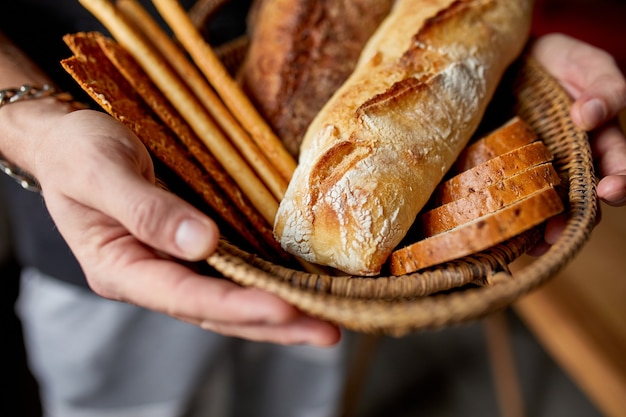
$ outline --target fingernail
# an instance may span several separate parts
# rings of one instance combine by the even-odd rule
[[[597,127],[603,122],[606,117],[606,110],[604,105],[601,100],[597,99],[591,99],[583,104],[581,111],[582,120],[585,125],[585,128],[589,130],[593,129]]]
[[[206,253],[208,246],[212,244],[213,237],[208,227],[204,224],[196,220],[189,219],[183,221],[179,226],[175,236],[175,243],[185,256],[191,259],[195,259],[201,257]]]

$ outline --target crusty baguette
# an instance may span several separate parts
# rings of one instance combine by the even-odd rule
[[[304,133],[315,116],[336,90],[352,72],[364,45],[390,11],[393,0],[256,0],[248,21],[250,43],[246,58],[239,72],[239,78],[244,89],[291,153],[297,157]]]
[[[366,45],[355,70],[313,121],[303,141],[298,167],[279,208],[274,227],[275,235],[286,250],[311,262],[331,266],[350,274],[361,275],[377,275],[392,251],[405,235],[436,187],[473,134],[505,70],[521,51],[527,39],[531,15],[531,1],[489,0],[398,0],[388,17]]]
[[[502,209],[450,230],[416,242],[393,252],[390,257],[390,270],[393,275],[400,275],[410,273],[421,269],[482,251],[507,240],[541,223],[564,210],[564,206],[555,188],[549,187]]]
[[[526,122],[517,115],[502,126],[467,146],[460,154],[451,170],[454,173],[459,173],[474,167],[491,159],[537,140],[538,136]]]
[[[478,190],[539,164],[552,161],[553,156],[542,141],[535,141],[489,160],[463,172],[439,184],[434,193],[433,199],[436,205],[442,205],[464,197]]]
[[[437,207],[422,214],[419,219],[420,229],[424,237],[429,237],[443,232],[508,206],[536,192],[560,184],[560,178],[551,163],[545,163],[540,165],[531,167],[524,171],[471,193],[465,197]]]

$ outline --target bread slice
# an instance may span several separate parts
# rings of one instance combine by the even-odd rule
[[[485,188],[506,178],[521,172],[533,166],[552,161],[553,157],[543,142],[535,141],[489,160],[459,174],[445,181],[438,186],[433,194],[433,199],[436,205],[442,205],[464,197],[478,190]]]
[[[390,270],[393,275],[402,275],[482,251],[507,240],[539,224],[551,217],[563,211],[564,206],[555,188],[549,187],[533,194],[519,201],[493,213],[483,216],[445,232],[416,242],[410,245],[392,252],[390,259]]]
[[[476,141],[468,145],[460,154],[451,171],[455,173],[459,173],[465,171],[496,157],[521,147],[539,139],[535,131],[522,119],[518,116],[515,116],[502,126]]]
[[[422,214],[419,219],[419,225],[424,237],[429,237],[446,231],[506,207],[536,192],[560,184],[560,178],[551,163],[544,163],[530,168],[517,174],[492,184],[467,195],[467,196],[437,207]]]

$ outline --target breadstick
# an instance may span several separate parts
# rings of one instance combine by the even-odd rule
[[[193,23],[196,28],[200,28],[204,26],[218,9],[225,4],[229,0],[197,0],[189,10],[188,14],[190,19]]]
[[[93,61],[75,56],[62,61],[63,67],[104,110],[131,129],[154,155],[174,172],[203,199],[214,212],[225,221],[230,228],[264,256],[271,256],[269,246],[260,239],[254,228],[249,226],[219,187],[213,182],[211,177],[202,172],[182,146],[178,144],[171,134],[151,113],[145,104],[109,61],[83,39],[80,46],[75,45],[91,57],[98,53],[98,61]]]
[[[189,61],[183,52],[161,28],[137,0],[117,0],[116,5],[118,9],[136,29],[143,33],[153,46],[172,67],[195,95],[209,113],[257,174],[279,201],[283,198],[287,186],[287,182],[278,171],[229,111],[202,75]]]
[[[207,114],[199,101],[190,95],[186,86],[154,49],[150,45],[128,22],[109,0],[79,0],[82,5],[92,13],[133,56],[181,115],[185,116],[189,124],[223,166],[254,205],[269,223],[273,224],[279,203],[270,192]]]
[[[272,234],[271,225],[265,221],[259,212],[255,209],[219,163],[210,153],[181,116],[170,104],[128,52],[117,43],[101,34],[92,34],[103,52],[145,102],[173,132],[179,140],[188,150],[217,185],[230,199],[249,222],[260,234],[268,246],[273,248],[276,252],[281,252]]]
[[[176,0],[153,0],[154,5],[200,69],[218,93],[226,105],[252,137],[285,179],[289,181],[297,164],[294,159],[257,111],[251,102],[227,71],[210,46],[204,40],[189,18],[185,11]]]

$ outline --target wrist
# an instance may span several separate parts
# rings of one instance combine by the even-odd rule
[[[0,140],[0,170],[12,177],[24,188],[31,191],[40,191],[39,183],[31,173],[32,169],[31,163],[33,154],[39,147],[37,141],[44,137],[42,129],[48,129],[53,118],[87,106],[76,102],[68,93],[58,91],[49,85],[38,86],[22,85],[22,86],[3,89],[0,90],[0,118],[3,128]]]

